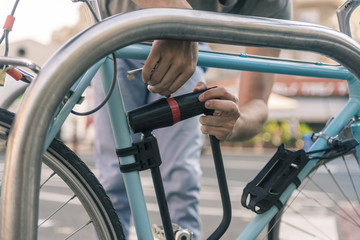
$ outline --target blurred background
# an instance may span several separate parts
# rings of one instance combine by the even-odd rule
[[[319,131],[327,120],[336,114],[346,102],[346,97],[348,93],[346,82],[341,80],[319,79],[281,75],[277,75],[276,80],[269,103],[270,111],[269,120],[260,134],[247,142],[223,143],[224,148],[236,149],[251,148],[257,151],[262,151],[267,148],[277,147],[280,143],[286,143],[288,147],[300,148],[309,143],[309,137],[313,131]],[[35,0],[20,2],[15,13],[16,20],[13,30],[10,34],[10,47],[9,56],[15,56],[24,57],[32,60],[42,67],[47,59],[63,44],[79,32],[89,26],[88,14],[82,3],[73,3],[69,0]],[[342,0],[294,0],[294,16],[293,20],[318,24],[333,28],[338,30],[338,24],[335,11],[337,7],[341,5]],[[92,116],[87,117],[69,117],[61,132],[61,138],[70,144],[74,151],[91,150],[93,137],[92,122]],[[225,86],[236,94],[237,85],[241,77],[238,71],[215,69],[209,69],[206,74],[206,79],[209,85]],[[294,51],[283,51],[281,57],[317,62],[333,63],[330,59],[313,53]],[[223,51],[239,54],[243,52],[245,48],[215,44],[211,44],[211,48],[217,51]],[[3,0],[0,12],[0,22],[4,22],[6,17],[11,11],[14,0]],[[4,87],[0,88],[0,99],[5,96],[7,91],[19,83],[7,78]],[[359,40],[359,19],[355,11],[352,21],[352,35]],[[91,88],[85,93],[86,101],[77,109],[81,111],[91,108]],[[4,53],[3,43],[0,47],[0,54]],[[16,112],[16,104],[11,109]]]

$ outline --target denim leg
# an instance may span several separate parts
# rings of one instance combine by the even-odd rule
[[[195,239],[200,239],[201,225],[198,210],[201,169],[200,171],[199,160],[202,143],[202,139],[198,117],[190,118],[171,127],[161,129],[154,131],[154,135],[157,137],[162,158],[161,170],[170,211],[173,222],[178,224],[193,231],[195,235]],[[122,177],[119,168],[118,161],[115,151],[115,146],[109,118],[107,112],[107,108],[105,107],[94,115],[95,133],[95,140],[94,149],[96,161],[96,165],[99,171],[100,175],[99,179],[113,203],[124,229],[124,233],[128,236],[130,223],[130,210]],[[121,60],[118,63],[118,76],[126,110],[128,111],[162,97],[148,92],[146,86],[141,80],[141,73],[135,80],[128,80],[126,77],[126,71],[140,67],[139,61]],[[197,68],[196,72],[190,80],[172,96],[191,92],[197,81],[203,81],[203,69]],[[95,105],[98,105],[104,97],[103,91],[99,77],[96,77],[93,82]],[[139,138],[139,135],[134,135],[133,139]]]
[[[160,168],[169,207],[172,222],[176,223],[182,227],[189,229],[194,232],[194,239],[200,239],[201,231],[201,222],[198,209],[201,172],[199,160],[202,146],[202,135],[200,129],[199,116],[197,116],[178,123],[170,127],[155,130],[154,133],[158,140],[162,160],[162,164]],[[203,69],[197,68],[196,72],[188,82],[172,96],[183,94],[191,92],[195,85],[199,81],[203,81]],[[156,95],[150,94],[150,102],[156,99]]]

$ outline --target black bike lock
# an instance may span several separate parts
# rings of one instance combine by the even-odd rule
[[[141,107],[131,111],[127,112],[129,123],[131,128],[134,133],[151,131],[155,129],[166,127],[170,126],[178,122],[195,116],[200,114],[204,114],[211,115],[213,112],[213,110],[206,109],[204,105],[205,103],[198,100],[199,95],[209,89],[199,91],[190,93],[182,95],[172,98],[163,98]]]

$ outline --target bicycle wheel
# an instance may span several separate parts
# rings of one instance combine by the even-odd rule
[[[357,239],[360,233],[360,192],[359,194],[360,172],[359,165],[356,158],[351,154],[327,160],[321,160],[313,169],[305,179],[300,187],[296,190],[283,208],[273,219],[268,227],[268,240],[295,239],[305,239],[309,240],[316,239],[324,239],[329,240],[342,239],[346,240]]]
[[[55,139],[50,146],[43,158],[40,192],[38,239],[91,239],[97,234],[98,239],[125,239],[120,222],[109,198],[95,176],[83,162],[68,148],[60,141]],[[4,165],[4,153],[6,149],[6,142],[14,116],[14,114],[4,109],[0,109],[0,172],[2,180]]]

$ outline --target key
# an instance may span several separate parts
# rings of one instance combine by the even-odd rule
[[[135,79],[135,75],[138,73],[142,72],[143,68],[139,68],[137,69],[131,70],[127,72],[127,76],[128,80],[132,80]]]

